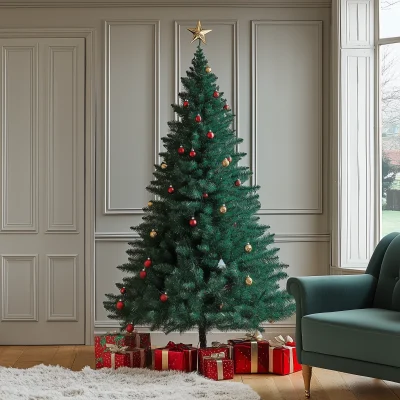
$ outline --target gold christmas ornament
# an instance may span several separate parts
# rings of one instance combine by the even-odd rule
[[[153,204],[153,202],[151,201],[148,202],[148,207],[151,207]]]
[[[229,166],[230,163],[228,159],[226,158],[222,161],[222,165],[225,167]]]
[[[212,70],[211,67],[207,66],[205,69],[206,73],[211,73]]]
[[[167,167],[167,165],[164,161],[161,165],[162,170],[163,169],[166,169]]]
[[[201,22],[199,21],[198,20],[197,25],[195,28],[188,28],[187,30],[193,34],[193,38],[191,42],[192,44],[196,39],[201,40],[205,45],[206,43],[205,35],[213,30],[206,30],[202,29]]]
[[[224,305],[223,302],[222,304],[220,304],[219,308],[221,311]]]
[[[250,243],[247,243],[245,247],[245,251],[249,253],[250,252],[252,251],[252,247]]]
[[[220,208],[220,212],[223,214],[227,212],[227,208],[224,203]]]
[[[246,283],[246,285],[251,286],[253,283],[253,281],[251,277],[249,276],[247,276],[245,281]]]
[[[151,232],[150,231],[150,236],[151,238],[155,238],[157,235],[157,233],[153,228]]]

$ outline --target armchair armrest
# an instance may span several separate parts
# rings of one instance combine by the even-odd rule
[[[287,283],[287,291],[295,297],[296,303],[298,305],[297,312],[300,311],[301,316],[315,313],[339,311],[345,310],[367,308],[372,306],[377,283],[377,279],[371,275],[366,274],[360,275],[316,276],[294,278],[290,278]]]
[[[294,278],[289,278],[287,285],[287,291],[296,298],[296,342],[297,356],[300,363],[302,363],[302,332],[301,327],[302,317],[309,314],[367,308],[372,306],[377,283],[377,279],[373,276],[368,274],[360,275],[317,276]]]

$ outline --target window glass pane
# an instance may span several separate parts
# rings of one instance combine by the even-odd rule
[[[382,235],[395,231],[400,231],[400,43],[392,44],[380,46],[381,82],[380,94],[381,96],[381,115],[382,157]]]
[[[400,0],[381,0],[380,5],[380,38],[396,37],[400,37]]]

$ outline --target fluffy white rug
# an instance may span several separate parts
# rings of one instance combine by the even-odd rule
[[[194,373],[188,374],[169,371],[155,371],[144,369],[121,368],[114,371],[109,369],[93,370],[88,367],[79,372],[74,372],[61,367],[39,365],[28,369],[19,369],[0,367],[0,400],[58,400],[62,399],[79,400],[190,400],[200,399],[206,400],[259,400],[259,396],[247,385],[226,381],[214,381],[206,379]]]

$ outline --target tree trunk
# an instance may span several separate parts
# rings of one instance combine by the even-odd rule
[[[206,330],[204,326],[199,326],[199,336],[200,348],[206,348],[207,346]]]

